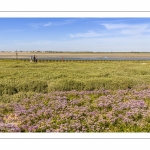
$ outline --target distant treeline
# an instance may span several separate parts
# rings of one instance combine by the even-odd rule
[[[94,52],[90,51],[41,51],[37,50],[39,51],[33,50],[35,51],[0,51],[3,52],[31,52],[35,53],[33,52],[42,53],[150,53],[150,52],[138,52],[134,51],[128,52],[101,52],[97,51],[99,52],[92,51]]]

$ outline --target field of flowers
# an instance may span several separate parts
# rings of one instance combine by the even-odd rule
[[[13,101],[7,104],[0,104],[0,131],[3,132],[150,132],[150,110],[149,106],[150,102],[150,89],[140,87],[137,89],[132,89],[112,91],[108,90],[84,91],[52,92],[48,94],[37,94],[29,99],[28,98],[24,99],[18,103]]]
[[[150,62],[121,62],[117,61],[109,62],[45,62],[39,62],[36,64],[30,64],[29,62],[15,61],[0,61],[0,90],[1,94],[0,101],[0,132],[150,132],[150,70],[149,66]]]

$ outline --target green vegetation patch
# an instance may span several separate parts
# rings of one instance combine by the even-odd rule
[[[3,96],[3,101],[5,101],[4,95],[10,95],[10,97],[17,94],[21,92],[25,94],[25,93],[29,92],[40,93],[46,93],[54,91],[68,91],[75,90],[79,91],[84,90],[88,90],[93,91],[91,90],[108,89],[114,90],[121,89],[129,89],[135,86],[146,85],[150,85],[150,62],[148,61],[142,62],[144,61],[41,61],[37,63],[30,63],[29,61],[13,60],[0,60],[0,100]]]

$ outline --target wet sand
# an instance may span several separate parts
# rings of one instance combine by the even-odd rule
[[[112,53],[80,53],[76,52],[75,54],[75,52],[65,53],[52,53],[36,52],[18,52],[17,56],[16,53],[17,52],[0,52],[0,58],[23,58],[27,59],[30,58],[31,55],[36,55],[38,59],[39,58],[107,58],[105,57],[110,58],[150,58],[150,53],[114,53],[116,52]]]

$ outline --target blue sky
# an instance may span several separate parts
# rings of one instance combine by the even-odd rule
[[[129,52],[133,51],[138,52],[150,52],[150,18],[0,18],[0,51],[13,51],[17,50],[28,51],[36,50],[41,51],[78,51],[111,52]]]

